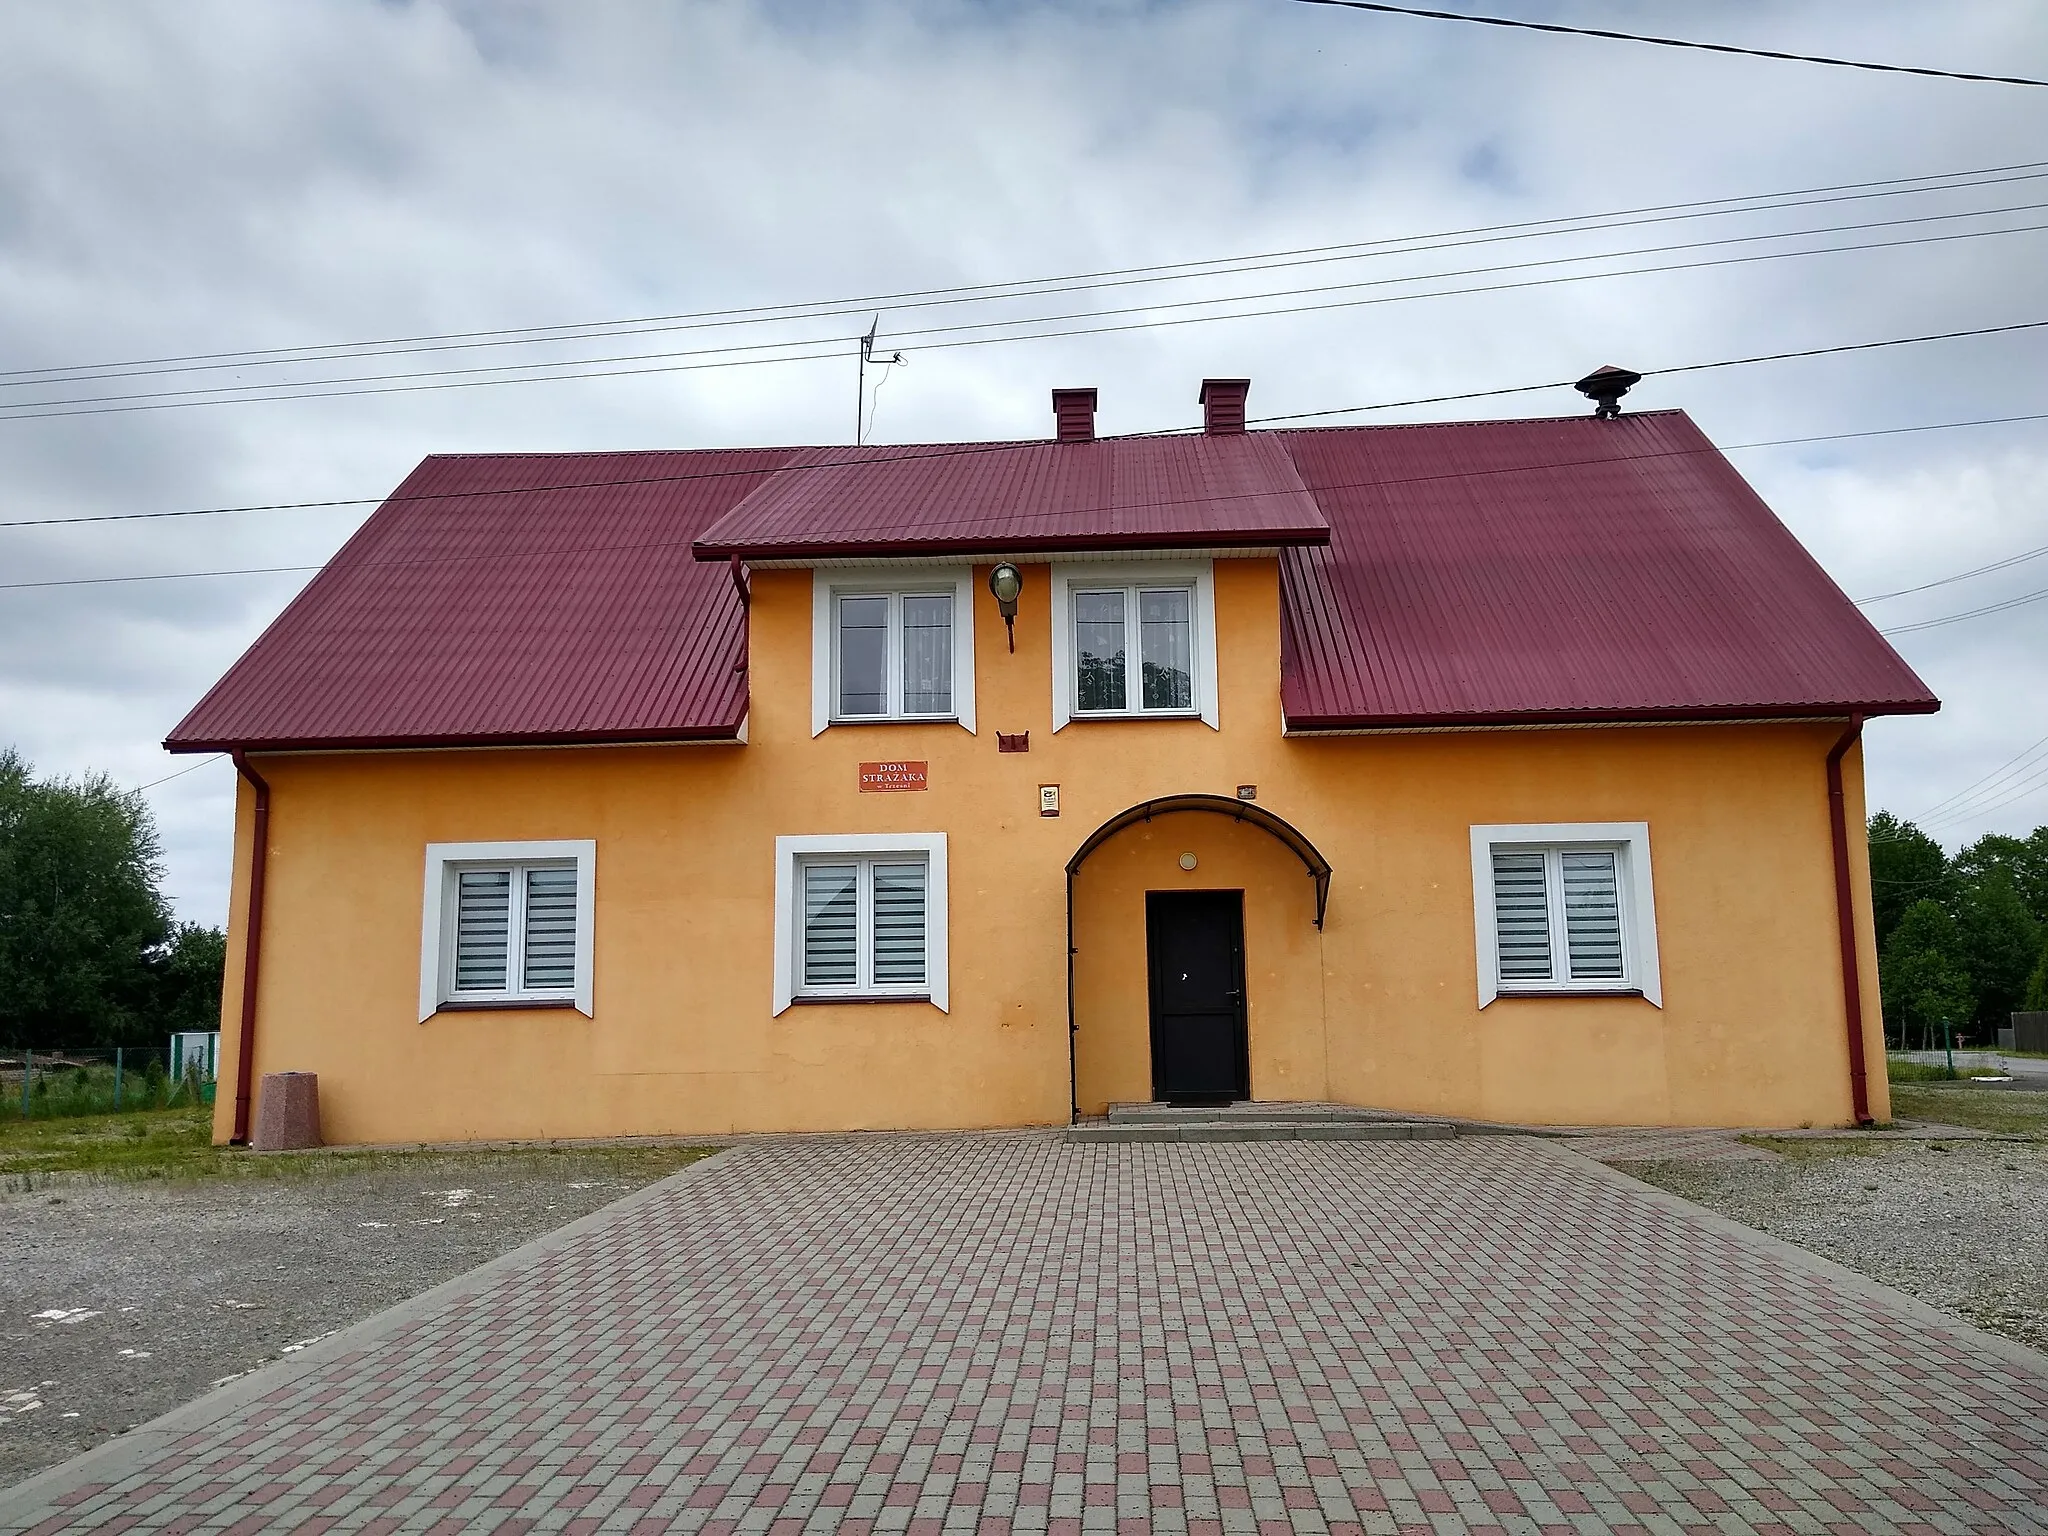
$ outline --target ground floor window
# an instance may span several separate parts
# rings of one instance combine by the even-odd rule
[[[948,1007],[945,834],[844,835],[777,838],[775,1010],[778,1014],[795,1002],[917,999]]]
[[[1662,1006],[1646,823],[1473,826],[1471,832],[1480,1004],[1482,1008],[1499,996],[1533,994],[1637,993]]]
[[[594,841],[577,840],[427,845],[423,903],[420,1018],[447,1007],[569,1004],[589,1014],[592,1000],[591,933],[593,909]]]

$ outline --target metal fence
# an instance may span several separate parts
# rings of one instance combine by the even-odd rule
[[[141,1111],[211,1104],[214,1096],[213,1052],[193,1049],[182,1040],[177,1046],[0,1051],[0,1114],[23,1118],[47,1118]]]

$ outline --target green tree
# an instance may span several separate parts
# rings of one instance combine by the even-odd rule
[[[181,922],[151,967],[156,980],[153,1020],[162,1033],[219,1029],[227,937],[222,929]]]
[[[160,844],[146,804],[137,792],[120,790],[104,775],[38,782],[17,752],[0,750],[0,1038],[23,1047],[154,1042],[159,1032],[152,1018],[157,989],[151,961],[170,936],[169,916],[158,888],[161,877]]]
[[[2031,971],[2042,946],[2042,928],[2020,896],[2009,868],[1993,865],[1962,881],[1957,894],[1956,913],[1961,958],[1969,971],[1977,997],[1972,1039],[1995,1040],[1994,1030],[2007,1025],[2009,1014],[2022,1005]]]
[[[1923,898],[1947,900],[1951,874],[1949,861],[1940,844],[1910,823],[1881,810],[1869,819],[1867,830],[1876,938],[1881,953],[1906,909]]]
[[[2041,826],[2024,839],[2000,834],[1986,834],[1959,852],[1952,866],[1960,879],[1972,879],[2000,870],[2009,877],[2018,895],[2036,921],[2048,924],[2048,826]]]
[[[2048,935],[2044,935],[2043,946],[2034,968],[2030,975],[2022,1007],[2028,1011],[2048,1011]]]
[[[1977,999],[1972,977],[1963,957],[1961,936],[1954,918],[1939,901],[1924,898],[1905,909],[1880,957],[1881,999],[1888,1030],[1895,1030],[1901,1045],[1908,1044],[1917,1029],[1922,1043],[1932,1045],[1944,1020],[1958,1026],[1973,1017]]]

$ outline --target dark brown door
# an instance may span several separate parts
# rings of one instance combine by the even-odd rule
[[[1249,1097],[1243,948],[1242,891],[1147,892],[1147,926],[1154,1098],[1166,1101],[1225,1102]]]

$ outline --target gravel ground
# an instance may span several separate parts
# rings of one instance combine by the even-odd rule
[[[1790,1155],[1759,1161],[1613,1162],[1630,1174],[1887,1283],[1984,1328],[2048,1350],[2048,1142],[2026,1142],[1823,1141],[1789,1146]]]
[[[614,1200],[692,1159],[686,1148],[636,1147],[480,1153],[414,1153],[279,1177],[122,1182],[73,1177],[39,1178],[31,1192],[0,1193],[0,1488],[89,1448],[307,1342],[405,1299]]]

